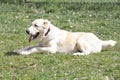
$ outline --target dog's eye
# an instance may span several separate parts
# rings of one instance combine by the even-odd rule
[[[37,27],[39,26],[35,24],[34,26]]]

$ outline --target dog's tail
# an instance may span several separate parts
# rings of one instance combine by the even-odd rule
[[[107,41],[102,41],[102,50],[105,50],[114,46],[115,46],[115,45],[117,42],[113,40],[109,40]]]

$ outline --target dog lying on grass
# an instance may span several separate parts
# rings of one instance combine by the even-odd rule
[[[115,46],[116,42],[117,41],[112,40],[108,40],[106,41],[100,40],[97,36],[92,33],[80,32],[69,32],[65,30],[62,30],[55,26],[51,24],[48,20],[42,19],[37,19],[33,21],[31,27],[29,27],[26,31],[26,33],[30,35],[29,40],[30,43],[33,40],[38,39],[40,40],[40,44],[37,46],[26,47],[26,48],[15,51],[13,52],[20,54],[27,55],[33,53],[47,52],[52,53],[60,52],[61,53],[72,53],[74,55],[87,55],[91,53],[95,53],[100,52],[105,49],[111,48],[111,47]]]

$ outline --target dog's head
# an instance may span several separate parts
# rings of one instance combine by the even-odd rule
[[[30,42],[35,39],[39,37],[47,36],[48,32],[49,34],[50,29],[49,24],[50,26],[50,22],[47,20],[41,19],[37,19],[33,21],[31,26],[26,30],[26,33],[30,35],[29,39],[29,43]]]

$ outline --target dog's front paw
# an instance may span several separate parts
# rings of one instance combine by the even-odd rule
[[[26,51],[21,51],[20,54],[25,55],[27,55],[31,53],[27,51]]]

